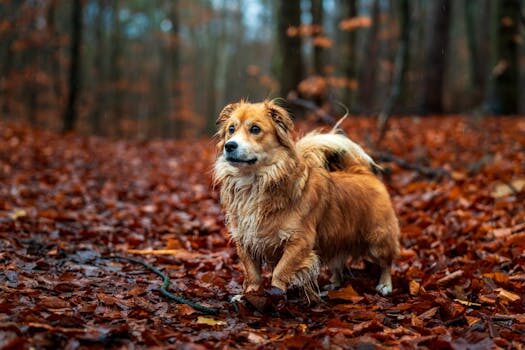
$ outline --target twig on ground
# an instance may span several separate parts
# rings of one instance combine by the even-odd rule
[[[163,279],[163,283],[160,289],[161,294],[168,298],[180,304],[186,304],[194,309],[203,313],[212,315],[217,314],[219,310],[215,308],[207,307],[198,303],[192,301],[180,296],[174,295],[166,289],[169,287],[170,280],[167,274],[164,273],[157,268],[152,265],[145,262],[141,260],[129,257],[122,256],[116,255],[111,255],[109,256],[100,257],[104,259],[121,260],[126,261],[134,263],[141,265],[150,271],[154,273]]]
[[[451,175],[446,169],[440,168],[433,168],[411,163],[406,160],[393,155],[389,153],[381,152],[373,153],[372,156],[373,159],[379,162],[389,162],[397,164],[400,167],[407,170],[412,170],[417,172],[426,177],[435,178],[450,177]]]

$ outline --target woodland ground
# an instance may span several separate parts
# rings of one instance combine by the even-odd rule
[[[235,251],[228,239],[216,193],[211,182],[211,166],[215,155],[213,139],[178,141],[121,141],[40,131],[18,124],[0,122],[0,349],[30,348],[149,347],[207,348],[211,347],[266,348],[372,348],[376,347],[429,348],[524,348],[525,328],[525,117],[476,119],[454,116],[394,119],[382,147],[413,164],[445,169],[449,175],[434,180],[391,163],[383,163],[390,175],[385,176],[402,228],[402,255],[394,265],[394,293],[384,298],[373,291],[377,276],[370,277],[359,263],[353,268],[353,276],[341,291],[328,293],[323,304],[309,306],[292,294],[284,306],[260,312],[252,305],[240,305],[237,310],[228,300],[241,291],[242,276]],[[204,315],[185,305],[174,304],[158,292],[162,280],[136,263],[100,259],[111,253],[133,256],[136,249],[170,249],[171,254],[138,256],[170,274],[170,291],[220,309],[218,315]],[[345,122],[348,135],[362,143],[375,136],[375,122],[359,117]],[[326,270],[320,278],[321,287],[329,281]]]

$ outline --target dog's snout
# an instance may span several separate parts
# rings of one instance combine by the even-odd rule
[[[237,149],[238,147],[238,146],[237,142],[233,141],[230,141],[226,143],[224,147],[226,151],[227,152],[231,152]]]

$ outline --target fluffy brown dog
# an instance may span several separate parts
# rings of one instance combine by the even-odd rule
[[[382,266],[382,273],[376,289],[384,296],[392,291],[390,268],[393,260],[399,253],[399,225],[386,188],[370,169],[376,165],[362,148],[343,135],[335,133],[310,133],[294,143],[291,136],[293,122],[285,110],[271,101],[253,104],[241,101],[225,107],[217,120],[220,140],[218,146],[220,153],[215,165],[215,178],[221,185],[221,201],[226,213],[226,220],[245,271],[244,293],[258,290],[262,284],[261,269],[264,262],[273,268],[271,285],[285,292],[291,286],[303,287],[309,298],[318,298],[317,279],[322,261],[330,267],[334,284],[341,284],[348,257],[365,257]]]

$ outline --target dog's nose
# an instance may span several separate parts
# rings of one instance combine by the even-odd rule
[[[234,141],[230,141],[226,143],[224,147],[225,147],[226,152],[231,152],[238,148],[238,144]]]

